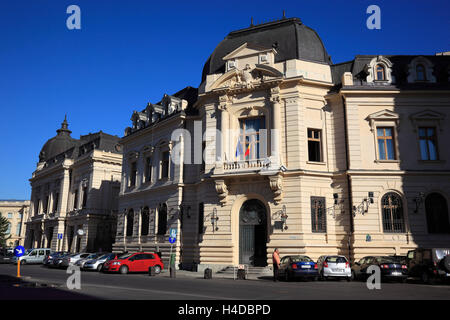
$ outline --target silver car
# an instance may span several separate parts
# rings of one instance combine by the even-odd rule
[[[339,255],[325,255],[318,258],[317,262],[319,275],[322,280],[325,280],[329,278],[343,278],[350,282],[351,278],[351,269],[350,264],[345,256]]]
[[[101,256],[96,259],[92,259],[87,261],[84,265],[82,269],[85,270],[94,270],[101,271],[105,262],[109,260],[114,259],[117,257],[117,254],[113,253],[109,253]]]
[[[76,261],[75,265],[81,267],[79,268],[83,268],[85,263],[88,261],[95,259],[101,256],[103,254],[99,253],[91,253],[93,254],[89,254],[87,257],[79,259],[80,260]]]

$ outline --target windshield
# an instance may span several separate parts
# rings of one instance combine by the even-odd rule
[[[314,262],[307,256],[292,256],[291,259],[291,261],[295,263],[296,262]]]
[[[337,256],[329,256],[331,257],[327,257],[326,262],[333,263],[346,263],[347,261],[345,257]]]
[[[118,259],[125,259],[129,258],[132,254],[133,253],[125,253],[127,254],[123,254],[119,256],[118,255]]]
[[[390,257],[375,257],[376,261],[379,263],[395,263],[395,260]]]
[[[87,255],[86,259],[92,259],[97,257],[99,255],[97,254],[92,254],[88,256]]]

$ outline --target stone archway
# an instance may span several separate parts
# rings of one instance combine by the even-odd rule
[[[239,213],[239,264],[248,264],[254,266],[267,266],[267,211],[265,205],[259,200],[255,199],[251,199],[244,202],[241,207]]]

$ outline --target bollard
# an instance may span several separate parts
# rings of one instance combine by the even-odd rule
[[[170,270],[170,278],[176,278],[176,272],[175,267],[172,267],[171,265]]]
[[[206,268],[204,271],[204,279],[212,279],[212,270],[210,268]]]

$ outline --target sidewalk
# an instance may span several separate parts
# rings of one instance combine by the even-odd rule
[[[176,270],[176,277],[184,277],[191,278],[204,279],[204,275],[203,272],[197,272],[182,270]],[[267,281],[268,280],[273,280],[273,276],[270,274],[265,273],[263,274],[248,274],[246,281],[247,280],[259,280],[259,281],[263,280]],[[233,274],[223,273],[217,273],[217,272],[212,274],[212,279],[225,279],[234,280]],[[168,277],[170,277],[170,273],[169,270],[162,270],[161,272],[161,276]],[[237,275],[236,276],[236,280],[238,280]]]

